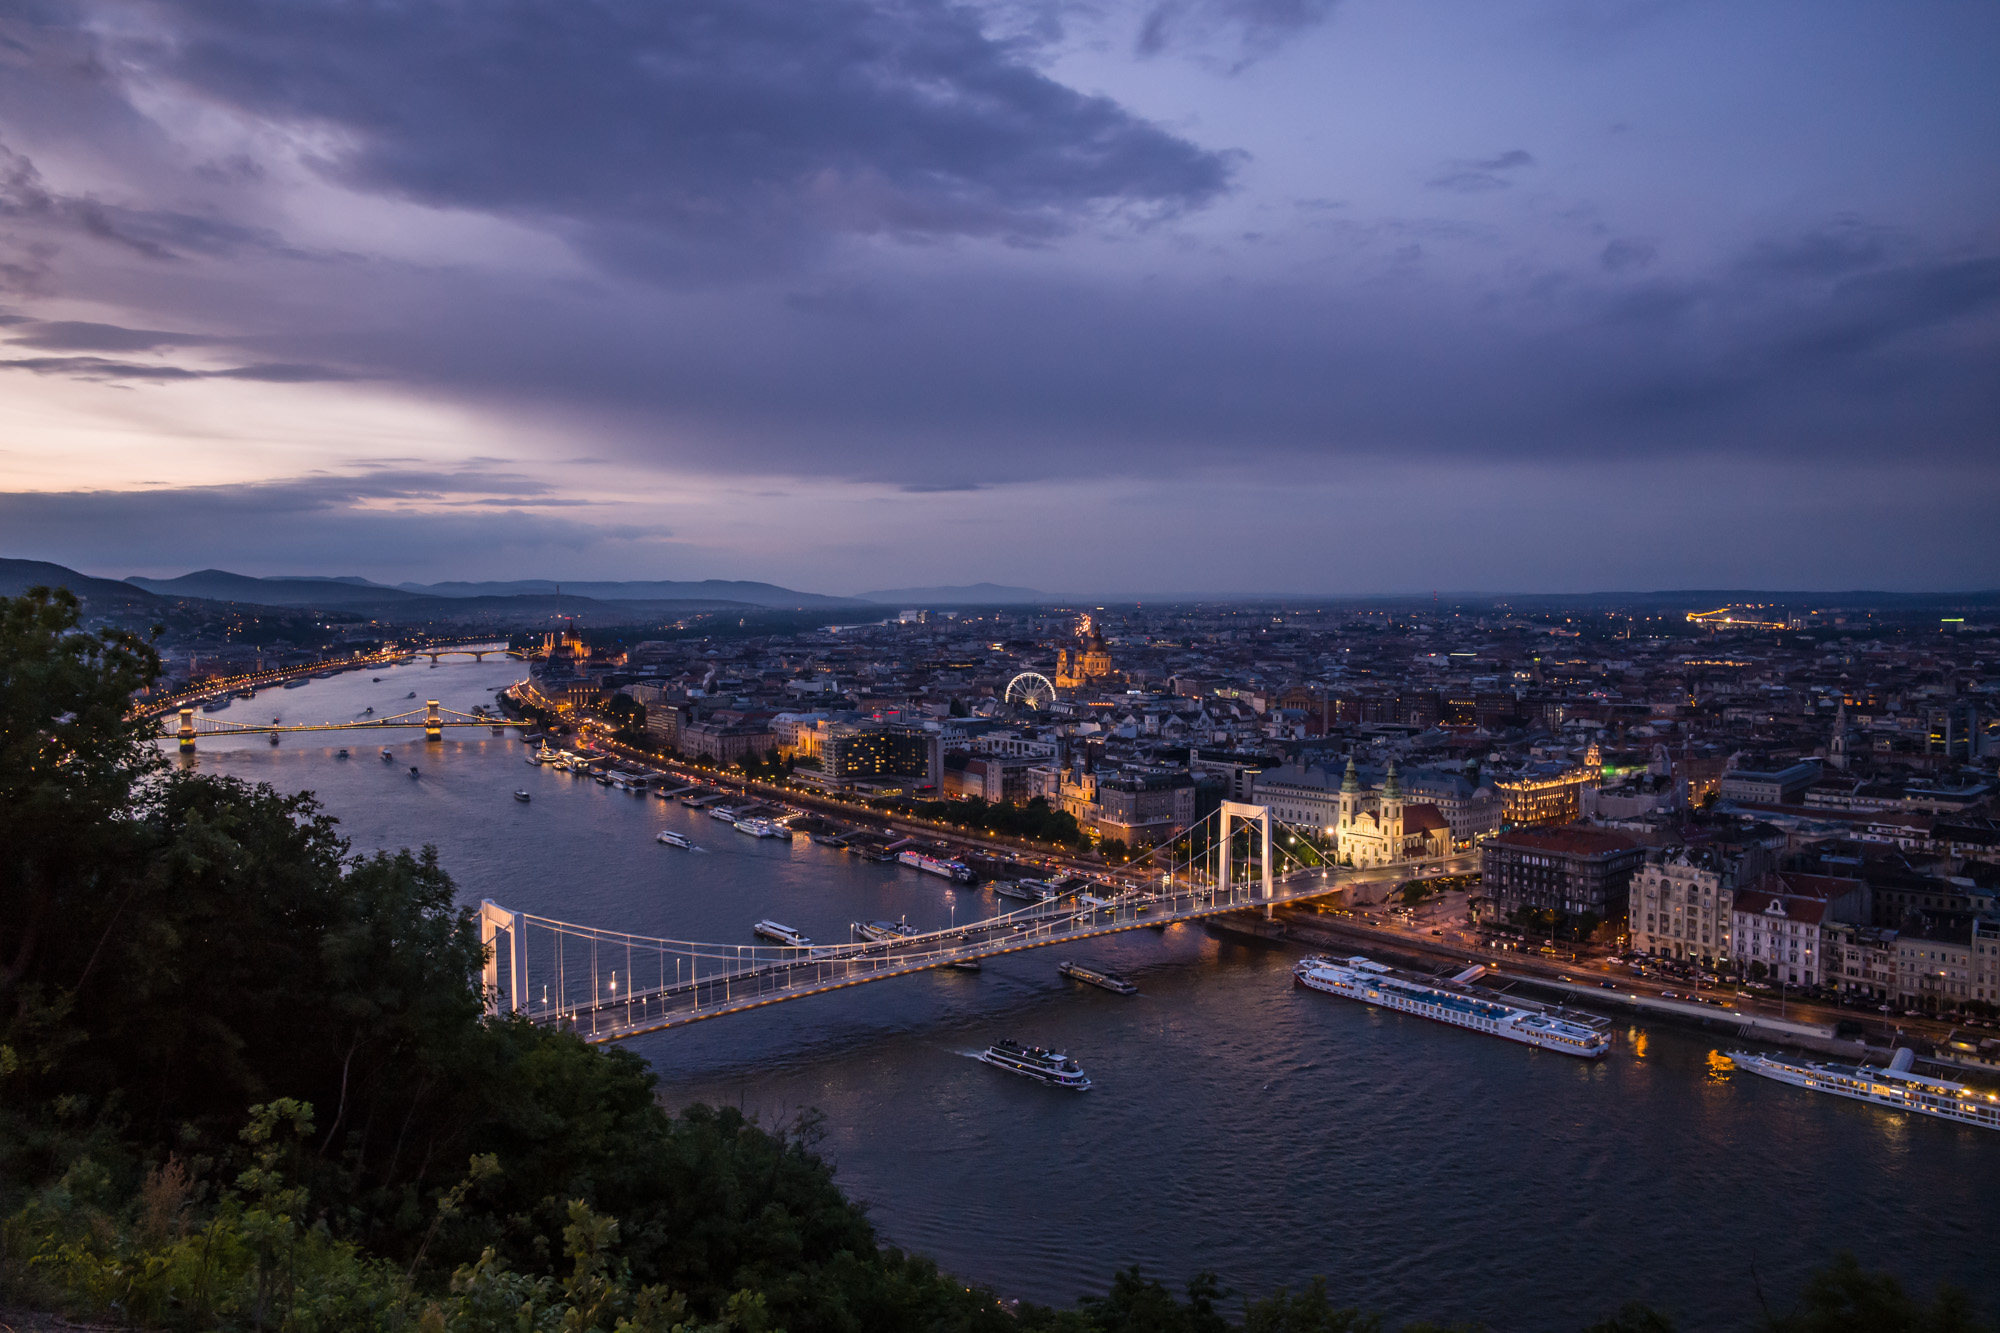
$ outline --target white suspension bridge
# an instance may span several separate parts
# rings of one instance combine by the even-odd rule
[[[1200,919],[1324,896],[1359,878],[1379,878],[1379,873],[1335,870],[1301,832],[1275,820],[1264,806],[1225,801],[1220,810],[1170,844],[1189,848],[1187,857],[1155,873],[1157,888],[1115,893],[1098,884],[1011,912],[939,930],[860,942],[825,945],[717,944],[651,937],[564,922],[483,901],[479,913],[481,937],[488,950],[484,982],[492,1013],[516,1012],[538,1023],[569,1028],[593,1043],[613,1041],[890,978],[1126,931]]]

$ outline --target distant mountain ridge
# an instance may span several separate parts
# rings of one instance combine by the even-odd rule
[[[52,562],[0,558],[0,596],[19,596],[32,586],[66,587],[84,599],[110,599],[128,603],[150,603],[158,601],[155,595],[128,582],[92,577]]]
[[[1051,603],[1060,599],[1037,590],[983,582],[971,585],[943,586],[881,590],[857,594],[857,600],[882,604],[930,604],[950,602],[966,605],[984,605],[989,606]]]
[[[306,577],[256,578],[217,569],[207,569],[170,579],[155,579],[132,575],[125,582],[159,595],[288,607],[340,607],[371,606],[412,601],[417,594],[379,585],[361,585],[342,579],[323,579]]]
[[[857,600],[801,592],[762,582],[710,579],[698,581],[603,581],[525,580],[484,582],[400,583],[398,589],[409,593],[452,598],[527,595],[553,595],[560,589],[562,594],[603,601],[715,601],[778,609],[800,609],[855,606]]]

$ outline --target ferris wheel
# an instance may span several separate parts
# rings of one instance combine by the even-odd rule
[[[1053,685],[1046,677],[1034,672],[1023,672],[1009,681],[1004,694],[1004,702],[1026,704],[1030,709],[1039,710],[1056,700],[1056,692]]]

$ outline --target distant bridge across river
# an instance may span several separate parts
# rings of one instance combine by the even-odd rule
[[[439,740],[446,729],[480,727],[499,735],[509,728],[526,728],[535,724],[502,716],[467,713],[442,708],[437,700],[427,700],[424,708],[384,717],[365,716],[349,720],[286,724],[279,715],[269,723],[245,723],[197,716],[193,707],[179,708],[178,726],[174,733],[182,750],[195,750],[198,738],[245,734],[267,734],[275,737],[288,733],[366,731],[423,728],[429,740]]]

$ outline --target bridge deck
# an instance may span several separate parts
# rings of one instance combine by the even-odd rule
[[[526,720],[497,717],[490,720],[454,720],[448,717],[436,723],[427,723],[421,713],[393,718],[299,724],[260,724],[238,723],[205,718],[195,719],[193,735],[212,736],[242,734],[369,730],[414,730],[482,727],[501,728],[523,728],[537,725]],[[169,729],[161,732],[161,739],[174,739],[182,734],[178,729]]]
[[[804,997],[937,968],[1148,927],[1157,928],[1232,912],[1271,907],[1325,895],[1352,883],[1352,876],[1331,878],[1311,870],[1274,882],[1271,897],[1258,896],[1255,884],[1219,890],[1208,887],[1117,899],[1108,907],[1042,905],[948,930],[910,936],[895,941],[782,950],[777,958],[753,958],[746,966],[718,968],[716,974],[639,989],[619,996],[538,1013],[531,1003],[522,1010],[535,1022],[570,1028],[592,1043],[615,1041]]]

